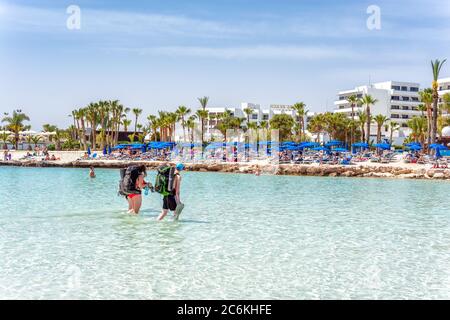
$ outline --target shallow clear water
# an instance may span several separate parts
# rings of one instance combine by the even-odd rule
[[[160,196],[154,193],[144,198],[143,213],[138,217],[126,215],[126,202],[116,194],[119,172],[115,170],[97,170],[97,179],[89,180],[87,170],[73,169],[0,167],[0,298],[34,298],[63,299],[68,298],[223,299],[246,298],[250,299],[369,298],[450,298],[450,183],[442,181],[428,181],[303,177],[262,176],[210,173],[183,173],[182,199],[187,204],[179,222],[155,221],[160,209]],[[151,171],[150,180],[155,178]]]

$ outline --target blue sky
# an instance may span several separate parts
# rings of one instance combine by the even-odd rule
[[[48,122],[64,126],[72,122],[67,116],[72,109],[84,106],[99,99],[120,99],[125,106],[143,108],[146,115],[162,109],[173,110],[181,103],[194,109],[198,107],[197,96],[210,96],[210,106],[238,106],[240,102],[256,102],[265,107],[272,103],[285,104],[304,101],[312,111],[331,110],[336,91],[371,82],[392,80],[420,82],[423,87],[431,82],[430,59],[450,57],[450,5],[437,0],[381,1],[365,1],[239,0],[89,1],[65,0],[43,1],[18,1],[0,0],[0,113],[20,107],[31,117],[34,130],[39,130],[42,124]],[[67,8],[72,3],[81,8],[81,30],[70,30],[66,28]],[[381,7],[381,30],[367,30],[367,7],[373,4]],[[450,77],[450,62],[443,68],[443,76]]]

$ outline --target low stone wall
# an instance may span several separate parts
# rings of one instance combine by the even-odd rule
[[[207,172],[241,173],[246,174],[255,174],[258,167],[262,174],[309,176],[350,177],[398,178],[405,179],[431,179],[450,180],[450,169],[426,169],[422,167],[412,169],[395,166],[383,165],[375,166],[353,165],[349,166],[337,165],[309,165],[293,164],[271,165],[267,164],[263,165],[240,163],[231,163],[203,164],[199,163],[197,164],[185,164],[188,171]],[[85,168],[92,166],[96,168],[123,168],[132,165],[144,164],[151,169],[155,169],[164,162],[150,161],[105,161],[97,160],[59,161],[34,161],[30,160],[18,161],[12,161],[0,161],[0,166],[46,167]]]

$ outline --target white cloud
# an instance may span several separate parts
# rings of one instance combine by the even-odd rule
[[[237,47],[216,47],[194,46],[170,46],[142,48],[117,48],[112,50],[130,52],[142,55],[176,56],[202,57],[209,58],[232,59],[291,59],[312,60],[327,59],[331,58],[352,59],[359,58],[359,54],[349,49],[323,46],[264,46],[260,45],[251,47],[247,46]]]
[[[116,34],[123,33],[136,35],[149,34],[158,34],[191,36],[204,37],[228,37],[249,33],[248,29],[223,24],[215,21],[195,19],[179,15],[168,15],[152,13],[143,13],[119,11],[95,10],[81,7],[81,32],[87,33],[106,34]],[[8,13],[0,24],[0,26],[10,29],[15,30],[35,32],[52,32],[54,33],[66,31],[66,19],[70,16],[65,12],[66,8],[62,7],[59,9],[44,9],[28,6],[8,5],[2,8]]]

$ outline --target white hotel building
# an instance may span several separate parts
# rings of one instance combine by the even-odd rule
[[[417,109],[420,103],[418,91],[420,86],[418,83],[390,81],[360,86],[354,89],[338,92],[338,100],[334,102],[335,108],[334,112],[339,113],[344,113],[351,117],[351,106],[347,99],[353,94],[360,98],[367,94],[378,100],[376,104],[371,107],[371,115],[375,116],[379,114],[386,116],[389,120],[398,122],[401,127],[399,131],[394,133],[394,144],[399,144],[403,143],[404,138],[408,136],[411,131],[407,125],[407,121],[413,117],[422,114]],[[372,123],[371,130],[371,140],[376,141],[377,125]],[[366,110],[366,106],[356,106],[354,109],[355,113]],[[382,137],[389,138],[390,131],[385,131],[384,125],[382,131]]]
[[[212,135],[217,136],[221,133],[216,129],[215,129],[219,121],[221,121],[216,118],[221,115],[226,111],[230,111],[232,116],[247,119],[247,114],[243,111],[246,109],[251,109],[252,111],[249,118],[250,122],[254,122],[259,124],[263,121],[269,122],[273,117],[274,115],[281,114],[287,114],[293,117],[297,122],[297,116],[291,105],[273,104],[268,108],[264,109],[258,104],[252,103],[242,102],[240,108],[232,107],[207,107],[206,110],[208,111],[209,115],[208,119],[205,125],[206,135],[207,138],[211,138]],[[308,121],[316,114],[313,112],[308,112],[305,118],[305,125],[307,125]]]

